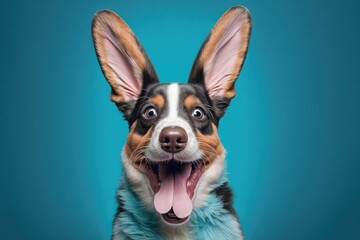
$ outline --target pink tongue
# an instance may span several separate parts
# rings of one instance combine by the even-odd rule
[[[162,165],[164,164],[159,164],[159,178],[161,182],[161,185],[159,190],[155,195],[154,200],[154,204],[155,208],[159,213],[164,214],[168,212],[171,208],[173,204],[174,181],[174,177],[173,174],[167,174],[166,170],[168,169]]]
[[[160,190],[155,194],[154,200],[154,204],[155,208],[160,214],[164,214],[168,212],[173,208],[175,215],[179,218],[184,218],[190,215],[192,211],[192,202],[187,192],[186,185],[191,173],[191,164],[183,164],[182,168],[179,172],[173,173],[167,173],[167,167],[162,164],[159,164],[159,178],[161,182]]]

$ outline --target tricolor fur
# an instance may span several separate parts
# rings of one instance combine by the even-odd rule
[[[235,93],[234,85],[244,62],[248,46],[251,29],[251,19],[247,9],[239,6],[229,9],[219,20],[213,28],[200,50],[193,65],[187,84],[172,83],[168,84],[160,84],[154,69],[144,50],[131,30],[121,18],[113,12],[106,10],[98,12],[93,19],[92,31],[95,48],[102,70],[111,88],[111,99],[123,113],[129,124],[129,134],[122,153],[122,161],[124,173],[117,197],[119,205],[113,224],[113,239],[242,239],[243,236],[238,218],[232,206],[232,193],[228,185],[224,165],[225,152],[218,135],[219,122]]]

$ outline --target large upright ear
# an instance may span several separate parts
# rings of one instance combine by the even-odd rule
[[[205,89],[213,102],[214,106],[219,117],[223,115],[227,106],[229,105],[230,101],[235,95],[234,83],[239,74],[245,59],[249,42],[251,30],[251,18],[247,9],[240,6],[236,6],[225,12],[212,29],[202,46],[193,65],[189,78],[189,83],[198,84],[202,85]]]
[[[140,95],[142,90],[146,88],[149,84],[158,83],[158,78],[154,69],[145,52],[134,34],[128,26],[118,15],[111,11],[107,10],[103,10],[96,13],[93,19],[92,26],[92,33],[94,44],[99,62],[101,66],[102,71],[111,87],[111,100],[116,103],[120,110],[124,112],[126,118],[127,118]]]

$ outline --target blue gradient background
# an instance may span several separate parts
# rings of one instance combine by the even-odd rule
[[[128,132],[127,124],[109,100],[110,89],[100,71],[92,44],[90,26],[93,14],[100,9],[107,8],[115,11],[124,18],[139,38],[164,82],[186,81],[193,60],[202,42],[213,25],[225,10],[234,5],[240,4],[248,7],[253,17],[253,31],[247,59],[237,85],[237,96],[221,123],[220,134],[228,153],[229,177],[236,196],[235,204],[248,240],[360,239],[359,221],[360,213],[360,123],[360,27],[359,2],[353,1],[184,1],[178,4],[168,1],[24,1],[2,1],[0,7],[1,45],[1,103],[0,186],[1,190],[0,219],[1,239],[110,239],[112,218],[116,208],[114,197],[121,171],[119,154]]]

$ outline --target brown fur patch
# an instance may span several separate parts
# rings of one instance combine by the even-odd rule
[[[198,130],[196,130],[196,137],[199,144],[199,147],[205,156],[204,158],[205,164],[206,167],[210,166],[218,156],[220,156],[224,153],[224,149],[222,144],[218,135],[217,127],[213,124],[212,123],[213,133],[210,135],[204,135]]]
[[[165,100],[163,96],[161,94],[157,94],[149,98],[148,102],[153,104],[154,105],[159,109],[163,109],[165,104]]]
[[[200,103],[200,100],[196,97],[192,95],[188,96],[187,96],[184,101],[184,104],[187,110],[190,110]]]
[[[145,171],[143,162],[144,156],[144,152],[149,142],[152,135],[153,130],[152,126],[145,135],[141,135],[133,132],[137,123],[137,121],[135,121],[132,125],[127,140],[125,147],[125,152],[133,165],[134,166],[140,170]]]

